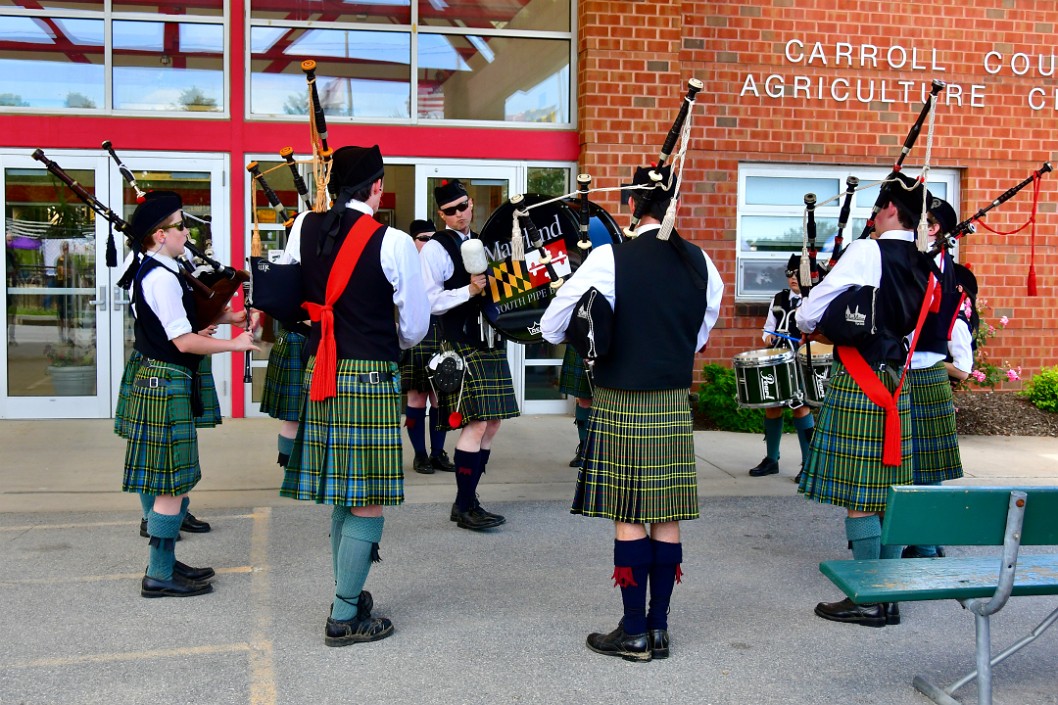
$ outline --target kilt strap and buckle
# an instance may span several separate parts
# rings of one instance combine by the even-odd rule
[[[385,382],[389,382],[395,379],[395,374],[388,372],[371,371],[373,372],[357,374],[355,378],[358,382],[368,384],[379,384]]]
[[[136,379],[133,384],[138,387],[155,389],[156,388],[165,387],[169,385],[170,381],[166,379],[157,377],[150,377],[148,378]]]

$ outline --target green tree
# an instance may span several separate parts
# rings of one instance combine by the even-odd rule
[[[29,103],[25,102],[20,95],[12,93],[0,93],[0,106],[11,107],[29,107]]]
[[[79,92],[72,92],[67,94],[65,101],[66,108],[85,109],[94,109],[98,106],[91,99]]]
[[[207,96],[202,90],[195,86],[192,86],[182,92],[178,100],[178,106],[182,109],[188,111],[217,111],[218,107],[216,99]]]

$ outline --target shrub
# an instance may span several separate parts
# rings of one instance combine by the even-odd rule
[[[710,421],[720,430],[726,431],[764,434],[764,413],[762,409],[745,409],[738,406],[737,399],[737,384],[734,370],[715,363],[708,363],[703,368],[703,381],[698,390],[698,415]],[[789,415],[784,415],[784,433],[794,430]]]
[[[1026,383],[1025,387],[1019,394],[1029,400],[1033,405],[1042,410],[1058,414],[1058,366],[1043,369]]]

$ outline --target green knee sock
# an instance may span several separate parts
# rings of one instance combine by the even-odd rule
[[[149,577],[161,580],[168,580],[172,579],[175,560],[175,540],[178,535],[182,519],[180,514],[174,515],[159,514],[152,509],[148,514],[148,532],[151,537],[149,552],[149,562],[147,572]]]
[[[338,577],[338,564],[339,552],[342,536],[342,528],[346,518],[350,516],[349,507],[335,505],[332,513],[331,522],[330,538],[332,553],[332,566],[335,583],[337,583]]]
[[[796,417],[792,421],[797,432],[801,453],[802,463],[808,456],[810,443],[814,430],[814,420],[813,416],[810,412],[809,414],[800,418]]]
[[[590,407],[586,408],[578,405],[575,410],[575,421],[578,431],[579,442],[583,449],[586,442],[588,433],[587,424],[591,411]]]
[[[352,619],[356,616],[359,596],[366,581],[371,565],[371,558],[374,545],[378,543],[382,534],[384,521],[384,517],[364,517],[350,514],[343,524],[340,543],[335,598],[332,615],[333,619],[341,621]]]
[[[898,545],[881,545],[880,550],[880,558],[885,559],[894,559],[901,558],[902,546]]]
[[[877,514],[861,517],[847,517],[845,523],[847,539],[851,542],[854,559],[859,560],[879,559],[881,548],[880,538],[881,532],[880,520]]]
[[[180,515],[181,525],[188,514],[189,502],[189,497],[185,496],[182,500],[181,505],[179,517]]]
[[[779,418],[765,418],[764,424],[767,453],[767,457],[773,460],[778,460],[780,456],[780,444],[783,428],[783,420],[780,416]]]
[[[155,495],[140,493],[139,497],[141,504],[142,512],[141,516],[145,519],[149,514],[153,508],[155,497]]]

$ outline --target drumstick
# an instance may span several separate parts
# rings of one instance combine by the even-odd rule
[[[801,339],[799,338],[792,337],[776,331],[764,330],[764,333],[795,342],[795,343],[799,343]]]

